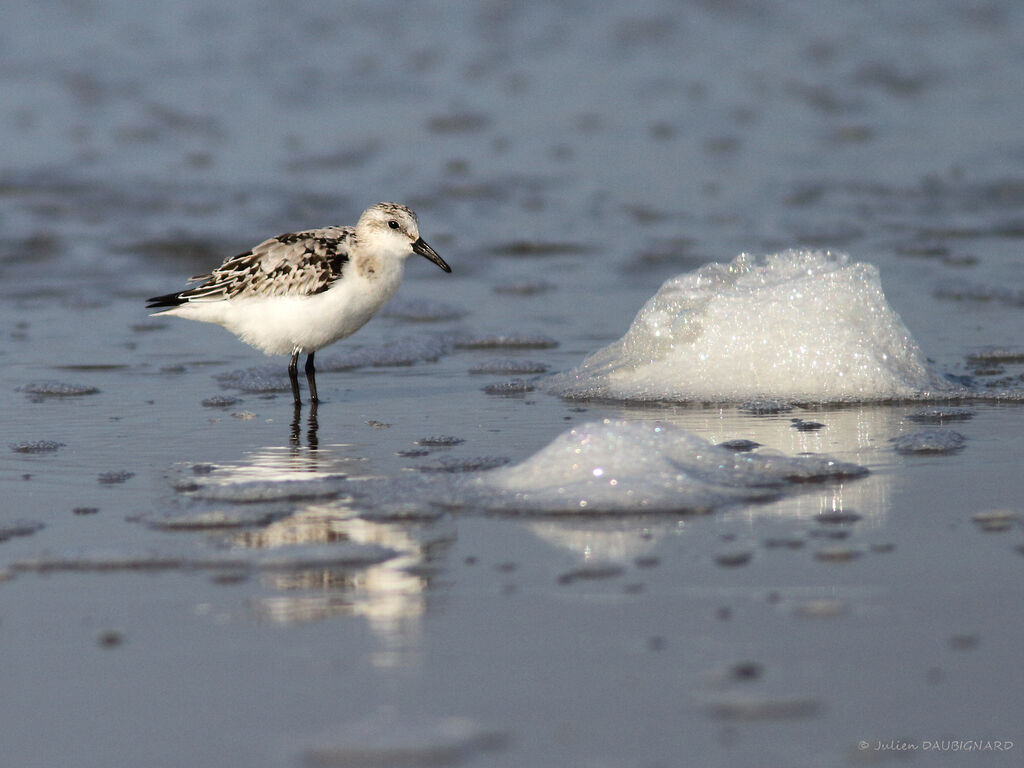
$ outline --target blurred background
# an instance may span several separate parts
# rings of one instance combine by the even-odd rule
[[[816,431],[795,430],[789,413],[758,415],[737,408],[570,403],[501,379],[567,369],[620,335],[664,279],[710,262],[799,246],[839,249],[879,266],[886,296],[938,370],[1021,391],[1024,287],[1024,6],[1017,0],[806,0],[702,0],[426,2],[35,0],[5,6],[0,32],[0,405],[11,451],[0,451],[0,647],[6,655],[0,743],[12,765],[384,765],[389,760],[517,766],[863,765],[888,757],[857,745],[900,737],[1018,740],[1019,678],[1021,431],[1016,406],[991,402],[954,415],[962,439],[946,455],[898,455],[890,438],[944,421],[903,404],[816,411]],[[791,454],[812,450],[870,466],[870,477],[708,516],[504,518],[430,507],[428,489],[530,456],[568,427],[603,417],[668,421],[716,441],[747,438]],[[142,302],[279,232],[352,222],[376,200],[404,201],[418,212],[423,236],[455,269],[450,276],[416,259],[388,312],[322,358],[320,420],[292,412],[282,358],[269,361],[218,329],[146,317]],[[351,508],[347,495],[368,477],[384,491]],[[989,768],[1020,756],[975,754]]]
[[[419,212],[426,232],[466,270],[499,269],[486,263],[522,242],[586,246],[588,266],[656,286],[657,280],[701,263],[785,246],[810,245],[849,249],[869,261],[910,260],[912,272],[960,275],[966,261],[1005,259],[1006,242],[1022,235],[1023,12],[1014,2],[770,2],[759,0],[642,0],[628,5],[578,2],[452,2],[166,3],[107,0],[45,0],[8,8],[0,35],[0,160],[4,292],[19,291],[59,269],[63,291],[88,290],[89,276],[117,277],[118,290],[150,295],[153,271],[181,272],[181,259],[203,266],[275,232],[354,220],[365,206],[380,199],[403,200]],[[1017,269],[996,281],[1022,279]]]

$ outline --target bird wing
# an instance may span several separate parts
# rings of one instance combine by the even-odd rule
[[[209,273],[193,276],[189,281],[200,285],[182,292],[177,296],[184,301],[216,301],[234,298],[277,296],[308,296],[327,290],[333,282],[341,277],[343,267],[349,259],[349,249],[353,242],[354,229],[350,227],[329,227],[305,232],[282,234],[264,241],[247,252],[230,258]]]

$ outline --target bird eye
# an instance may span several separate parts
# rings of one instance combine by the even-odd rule
[[[399,228],[399,224],[395,220],[391,220],[388,222],[388,226],[392,229],[397,229]]]

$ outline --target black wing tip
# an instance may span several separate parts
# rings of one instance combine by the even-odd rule
[[[180,293],[173,293],[149,298],[145,308],[168,308],[178,306],[187,302],[187,299],[182,298]]]

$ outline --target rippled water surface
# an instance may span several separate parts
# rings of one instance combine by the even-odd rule
[[[199,4],[48,1],[6,8],[0,35],[0,399],[4,438],[0,473],[0,645],[6,655],[0,738],[10,765],[187,765],[814,766],[882,764],[910,751],[923,764],[1019,765],[1023,741],[1019,653],[1024,569],[1024,411],[1024,260],[1024,14],[1016,3],[646,2],[600,8],[575,2]],[[974,395],[946,401],[800,406],[770,397],[718,404],[557,399],[539,377],[573,368],[620,337],[666,279],[705,264],[798,247],[841,251],[878,268],[884,294],[937,374]],[[453,275],[413,260],[397,299],[358,335],[318,354],[321,407],[293,411],[283,358],[265,358],[217,328],[146,315],[143,301],[280,231],[351,222],[377,199],[407,202]],[[647,441],[655,432],[691,435],[666,451]],[[824,455],[854,471],[808,476]]]

